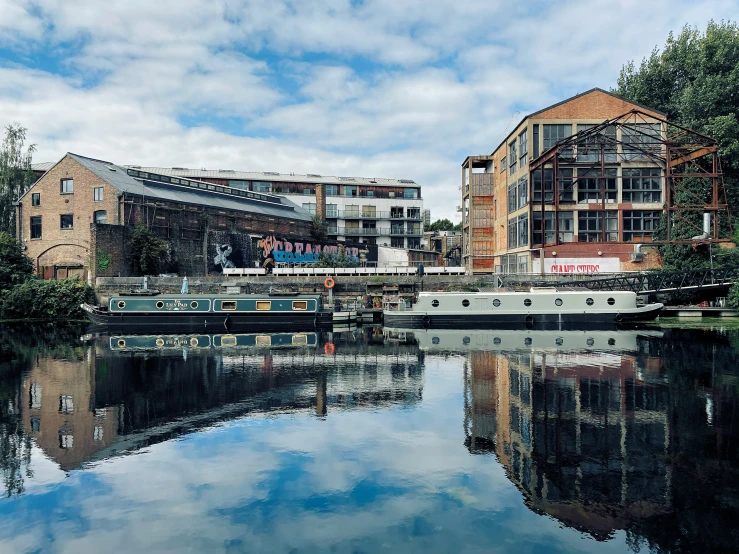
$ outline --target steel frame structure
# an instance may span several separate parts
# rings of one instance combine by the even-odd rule
[[[560,194],[574,188],[580,178],[575,172],[564,189],[559,170],[564,166],[577,169],[600,170],[597,174],[589,173],[588,178],[598,178],[600,185],[600,204],[597,209],[601,215],[601,231],[600,242],[615,242],[607,240],[605,212],[618,207],[606,201],[606,170],[637,159],[656,165],[662,170],[664,182],[663,212],[666,216],[666,239],[662,243],[697,243],[688,236],[673,237],[673,221],[679,218],[695,229],[697,234],[702,233],[702,228],[684,217],[683,212],[710,212],[713,216],[712,236],[700,242],[721,242],[731,240],[720,238],[720,216],[724,214],[727,227],[731,233],[731,221],[716,140],[642,110],[634,109],[618,117],[604,121],[559,141],[529,163],[529,197],[531,201],[532,229],[535,233],[533,215],[537,207],[541,213],[541,243],[534,242],[532,232],[532,246],[547,246],[561,244],[559,229]],[[706,185],[710,181],[710,198],[700,197],[685,186],[686,179],[698,179]],[[547,205],[553,205],[554,243],[547,243],[545,213]],[[551,200],[547,200],[548,193],[545,189],[545,170],[552,170],[553,189]],[[536,172],[540,172],[541,200],[534,203],[534,185]],[[590,162],[578,161],[579,153],[598,152],[597,160]],[[647,132],[643,125],[660,125],[660,134]]]

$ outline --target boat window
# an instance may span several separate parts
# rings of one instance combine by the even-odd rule
[[[307,345],[308,341],[307,339],[307,335],[303,334],[297,334],[292,337],[292,344],[295,345]]]
[[[493,302],[493,306],[495,307],[499,307],[501,303],[499,299],[494,299]]]
[[[433,300],[431,303],[432,306],[434,307],[438,307],[439,305],[439,301],[437,300]]]
[[[440,343],[440,341],[439,337],[433,337],[432,340],[432,344],[436,345]]]
[[[587,298],[586,300],[586,304],[589,306],[592,306],[594,302],[595,301],[591,298]]]
[[[611,346],[615,346],[616,342],[614,338],[610,338],[609,340],[608,338],[608,345]]]
[[[160,348],[164,346],[164,340],[160,337],[158,338],[157,338],[155,342],[157,347],[161,347]]]
[[[199,346],[199,339],[195,337],[192,337],[190,340],[190,346],[195,347]]]
[[[236,301],[221,301],[221,306],[222,310],[226,311],[235,310],[237,305]]]
[[[271,308],[271,301],[257,301],[256,304],[256,310],[261,311],[269,311]]]
[[[161,301],[157,301],[156,304],[156,308],[158,309],[162,309],[164,307],[164,303]]]
[[[593,346],[594,344],[594,339],[592,338],[588,338],[586,342],[587,345],[589,346]]]
[[[271,346],[271,336],[267,335],[258,335],[255,340],[255,344],[258,346]]]
[[[494,337],[493,342],[495,344],[499,344],[501,343],[501,339],[498,337]]]
[[[524,305],[527,307],[531,306],[531,300],[527,298],[527,299],[524,300]]]
[[[563,339],[561,337],[557,337],[555,340],[556,345],[560,346],[563,345]]]
[[[196,301],[192,301],[190,305],[192,309],[197,309],[198,307],[198,302]]]
[[[224,347],[233,347],[237,345],[237,338],[233,335],[225,335],[221,337],[221,346]]]
[[[467,345],[468,343],[469,345],[471,340],[469,336],[465,336],[464,338],[463,336],[463,344]]]
[[[614,305],[615,303],[615,299],[613,297],[609,297],[611,298],[608,298],[607,303],[610,305]]]
[[[292,304],[292,309],[296,311],[306,311],[307,309],[307,301],[293,301]]]
[[[463,307],[468,307],[470,305],[470,301],[468,299],[464,299],[462,302]]]
[[[531,337],[527,337],[524,339],[524,343],[526,346],[530,346],[532,344],[532,340]]]
[[[126,345],[126,341],[123,339],[119,339],[117,342],[118,347],[120,348],[124,348]]]
[[[125,301],[121,300],[122,301],[119,301],[117,305],[119,309],[121,309],[125,308],[126,305]]]
[[[556,300],[555,298],[555,305],[558,306],[562,306],[563,304],[563,300],[561,298],[557,298]]]

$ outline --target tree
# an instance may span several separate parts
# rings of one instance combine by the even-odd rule
[[[0,232],[6,232],[16,235],[15,220],[15,208],[14,204],[30,187],[35,179],[31,170],[32,156],[36,149],[36,145],[29,145],[27,149],[23,150],[26,138],[26,129],[16,122],[7,126],[5,136],[0,147]]]
[[[704,34],[686,25],[677,37],[670,34],[663,50],[655,48],[649,57],[644,59],[638,67],[631,61],[622,68],[614,92],[630,100],[665,113],[667,119],[717,139],[730,208],[734,211],[739,204],[739,122],[736,115],[739,110],[739,29],[735,23],[710,21]],[[708,249],[682,245],[672,245],[661,248],[666,267],[696,267],[707,264],[710,255]],[[699,220],[700,214],[690,214]],[[705,191],[694,190],[698,195]]]
[[[312,238],[317,241],[322,241],[326,240],[327,236],[327,231],[325,222],[321,220],[321,216],[319,214],[315,214],[312,219],[311,234]]]
[[[457,230],[455,224],[448,219],[446,218],[432,222],[426,230],[435,232],[440,231],[450,231]],[[459,230],[461,230],[461,222],[459,225]]]
[[[6,232],[0,232],[0,291],[12,289],[15,286],[23,283],[33,277],[33,263],[31,259],[23,253],[22,246],[15,238],[14,236]]]
[[[131,244],[130,254],[133,265],[134,272],[140,275],[152,275],[159,274],[170,265],[169,252],[168,243],[159,237],[145,226],[138,226],[134,228]]]
[[[322,267],[320,268],[329,267],[358,267],[359,263],[357,259],[347,255],[344,249],[340,249],[339,254],[333,254],[326,252],[322,252],[319,256],[319,258],[314,267]]]

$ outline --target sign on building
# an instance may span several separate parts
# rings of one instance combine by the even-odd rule
[[[544,269],[546,274],[587,274],[616,273],[621,271],[620,266],[620,260],[616,257],[599,257],[595,258],[544,258]],[[540,273],[541,269],[540,260],[536,258],[533,262],[533,273]]]

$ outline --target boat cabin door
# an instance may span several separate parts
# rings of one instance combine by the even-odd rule
[[[474,300],[474,309],[477,311],[484,311],[485,309],[485,305],[486,299],[484,298],[477,298],[475,299]]]

